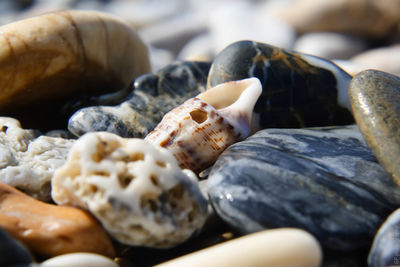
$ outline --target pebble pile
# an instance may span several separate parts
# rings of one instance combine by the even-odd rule
[[[0,154],[0,266],[7,266],[271,266],[388,266],[400,264],[400,0],[336,0],[192,1],[176,0],[162,1],[6,0],[0,2]]]

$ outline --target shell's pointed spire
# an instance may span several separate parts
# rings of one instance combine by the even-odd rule
[[[214,163],[218,156],[230,145],[248,136],[251,131],[251,123],[254,106],[256,102],[261,94],[262,88],[260,81],[256,78],[251,78],[242,80],[224,83],[210,89],[194,98],[188,100],[180,106],[167,113],[162,120],[154,130],[146,136],[145,140],[157,144],[170,150],[178,161],[181,167],[193,170],[194,172],[198,173]]]

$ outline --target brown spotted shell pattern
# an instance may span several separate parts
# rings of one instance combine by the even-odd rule
[[[261,84],[257,78],[251,78],[242,80],[224,83],[206,91],[194,98],[189,99],[181,105],[167,113],[153,131],[145,137],[147,141],[165,148],[172,152],[182,169],[189,169],[197,173],[205,169],[214,163],[219,155],[230,145],[246,137],[250,134],[252,114],[255,104],[261,93],[262,89]]]

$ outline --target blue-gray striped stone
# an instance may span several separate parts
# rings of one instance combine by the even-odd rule
[[[375,267],[400,265],[400,209],[398,209],[392,213],[382,225],[376,235],[368,257],[368,265],[371,267]]]
[[[297,227],[307,230],[315,236],[324,247],[343,250],[350,250],[369,246],[378,228],[383,221],[400,203],[400,191],[389,175],[377,162],[356,126],[332,127],[313,129],[268,129],[260,131],[247,139],[231,146],[220,156],[210,172],[208,184],[209,200],[220,217],[237,230],[243,233],[249,233],[268,228],[285,227]]]

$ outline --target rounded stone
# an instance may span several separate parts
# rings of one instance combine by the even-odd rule
[[[359,73],[354,77],[350,85],[349,92],[355,119],[366,141],[377,158],[382,165],[393,177],[396,183],[400,185],[400,78],[396,76],[383,72],[375,70],[367,70]]]
[[[387,173],[379,164],[363,139],[361,134],[355,126],[348,127],[330,127],[314,129],[267,129],[260,131],[243,141],[230,146],[218,159],[211,170],[208,180],[208,188],[209,200],[217,213],[225,222],[241,233],[250,233],[264,229],[284,227],[294,227],[303,229],[314,235],[326,249],[352,251],[369,246],[378,228],[386,217],[400,204],[400,195],[398,187]]]
[[[98,266],[105,267],[118,267],[119,265],[111,259],[107,257],[100,255],[92,253],[68,253],[48,259],[42,263],[38,264],[38,267],[63,267],[67,266],[78,267],[94,267]]]
[[[368,256],[368,266],[372,267],[391,266],[400,265],[400,255],[399,251],[400,245],[400,209],[398,209],[390,215],[382,225],[379,229],[376,235]]]
[[[221,83],[253,77],[257,77],[261,81],[263,88],[263,92],[255,107],[254,114],[256,128],[268,128],[272,127],[283,128],[321,126],[347,124],[353,122],[348,95],[348,86],[352,77],[328,60],[304,54],[289,52],[283,49],[265,44],[252,41],[239,41],[228,46],[216,56],[209,73],[207,84],[208,89]]]
[[[1,228],[0,229],[0,266],[29,266],[33,263],[33,259],[30,253],[26,247],[18,241],[14,239],[14,238]]]

